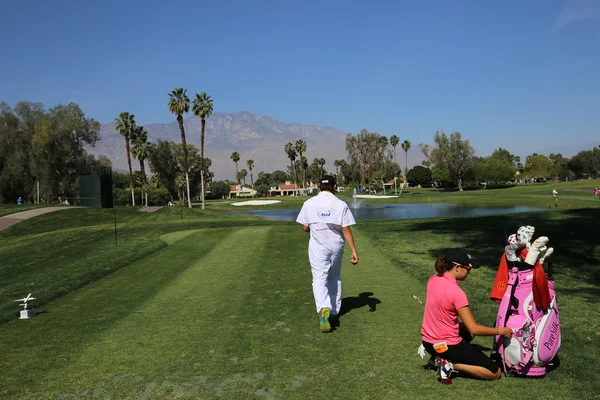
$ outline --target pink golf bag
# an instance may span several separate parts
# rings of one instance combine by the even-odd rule
[[[509,327],[513,329],[513,335],[511,339],[507,339],[502,336],[495,336],[495,346],[500,356],[506,374],[531,377],[542,377],[546,375],[548,365],[552,363],[556,356],[561,343],[559,312],[551,272],[552,266],[549,262],[548,282],[551,301],[548,309],[544,310],[536,307],[534,300],[532,284],[533,280],[533,269],[523,269],[524,263],[520,263],[509,266],[509,274],[507,288],[501,301],[496,321],[496,327]]]

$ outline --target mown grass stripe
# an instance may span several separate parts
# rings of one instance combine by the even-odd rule
[[[200,260],[211,253],[212,249],[235,232],[229,229],[214,229],[200,241],[190,237],[174,243],[168,248],[136,262],[69,295],[63,297],[38,310],[41,314],[29,321],[12,321],[0,326],[0,334],[4,339],[0,345],[0,353],[6,355],[0,359],[0,369],[6,371],[9,365],[2,365],[8,359],[19,356],[24,362],[10,367],[11,374],[5,376],[7,385],[12,380],[28,387],[48,387],[65,382],[59,379],[55,381],[45,381],[42,377],[48,371],[55,373],[63,368],[70,368],[82,349],[96,344],[99,336],[132,315],[140,312],[140,306],[149,301],[167,285],[190,267],[189,259]],[[35,359],[41,353],[46,355],[45,359],[54,359],[49,370],[47,365],[36,364]],[[144,324],[137,328],[144,333]],[[136,334],[135,329],[129,334]],[[70,343],[65,346],[65,339]]]
[[[229,337],[235,333],[230,321],[230,311],[244,301],[245,293],[230,289],[237,284],[244,284],[243,273],[256,264],[247,246],[238,246],[245,238],[252,237],[254,243],[259,249],[270,228],[261,227],[232,230],[207,251],[197,245],[213,236],[215,232],[199,232],[188,235],[172,243],[170,247],[156,254],[156,260],[145,260],[147,268],[156,269],[182,268],[181,272],[163,284],[144,301],[98,335],[94,341],[86,343],[72,362],[60,369],[51,370],[42,380],[51,387],[62,377],[70,377],[66,383],[70,389],[65,393],[80,395],[99,388],[106,391],[114,389],[110,383],[115,376],[144,376],[139,385],[127,388],[118,397],[144,393],[151,384],[160,384],[177,369],[186,370],[193,368],[195,363],[203,364],[211,359],[221,360],[223,356],[227,357],[228,348],[221,346],[224,337]],[[56,395],[65,390],[62,386],[54,388]],[[106,285],[119,285],[108,277]],[[153,392],[153,396],[162,395],[161,391]],[[91,369],[95,370],[94,374],[85,373]]]

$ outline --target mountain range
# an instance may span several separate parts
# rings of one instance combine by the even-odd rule
[[[235,165],[230,157],[235,150],[240,154],[239,169],[246,168],[246,160],[254,160],[254,178],[259,171],[270,172],[278,169],[286,171],[289,163],[284,147],[286,143],[302,139],[307,142],[307,151],[305,155],[310,165],[315,157],[324,158],[326,171],[335,172],[334,159],[346,159],[345,143],[346,133],[336,128],[294,123],[285,123],[266,116],[246,111],[229,113],[215,113],[206,121],[205,142],[205,156],[212,160],[212,170],[217,180],[235,180]],[[100,134],[101,138],[94,147],[87,148],[88,152],[97,156],[103,154],[113,162],[113,170],[128,171],[124,139],[115,129],[116,123],[101,124]],[[181,137],[178,124],[175,118],[169,123],[156,123],[145,125],[149,141],[155,142],[159,139],[181,143]],[[595,143],[584,146],[573,143],[563,144],[558,143],[536,151],[542,154],[559,153],[569,158],[582,150],[594,148]],[[200,120],[196,117],[183,118],[187,142],[200,148]],[[408,166],[420,165],[424,158],[415,142],[413,146],[409,153]],[[397,150],[397,161],[402,169],[405,164],[405,154],[398,145]],[[139,163],[135,161],[131,164],[135,170],[139,169]],[[528,153],[523,153],[521,157],[523,163]],[[478,156],[490,155],[477,153]]]
[[[346,158],[345,143],[346,133],[336,128],[292,123],[284,123],[267,116],[260,115],[245,111],[230,113],[215,113],[206,121],[205,136],[205,156],[212,160],[212,170],[217,180],[235,180],[235,164],[230,157],[235,150],[240,154],[239,169],[246,168],[246,160],[254,160],[254,178],[259,171],[270,172],[279,169],[285,171],[290,162],[284,150],[285,144],[301,139],[306,140],[307,148],[305,156],[310,164],[315,157],[326,159],[325,169],[329,172],[335,171],[334,160]],[[124,138],[115,129],[116,124],[114,122],[101,125],[100,134],[101,139],[92,147],[87,149],[91,154],[98,155],[104,154],[112,161],[114,170],[128,171]],[[181,143],[181,137],[178,122],[174,119],[171,123],[157,123],[144,125],[148,133],[148,141],[155,142],[159,139]],[[187,142],[200,148],[200,120],[196,117],[183,118]],[[134,169],[139,169],[139,162],[131,162]]]

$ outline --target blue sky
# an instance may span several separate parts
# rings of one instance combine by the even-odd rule
[[[134,113],[139,123],[167,122],[174,120],[167,107],[168,93],[175,87],[187,87],[189,95],[206,90],[215,100],[215,112],[247,110],[288,122],[333,126],[354,134],[365,128],[387,135],[395,134],[414,143],[431,143],[435,130],[458,131],[475,146],[478,156],[488,155],[499,146],[522,156],[535,152],[562,152],[567,156],[600,142],[600,0],[456,1],[308,1],[63,1],[39,2],[1,0],[0,33],[4,41],[0,66],[0,99],[14,105],[18,100],[41,101],[48,107],[73,101],[81,105],[86,114],[104,123],[112,121],[122,110]]]

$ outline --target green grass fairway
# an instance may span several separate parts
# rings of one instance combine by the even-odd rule
[[[432,399],[442,398],[489,399],[595,399],[600,395],[600,307],[599,230],[595,222],[600,216],[600,208],[573,209],[481,217],[359,222],[354,231],[361,260],[355,267],[345,260],[342,271],[344,306],[340,327],[333,333],[321,335],[314,305],[307,254],[308,236],[293,223],[277,223],[244,216],[172,207],[150,214],[136,212],[134,208],[118,210],[119,246],[115,246],[112,210],[75,209],[36,217],[0,232],[0,365],[0,399]],[[487,298],[502,251],[505,226],[511,231],[524,224],[536,225],[536,236],[546,234],[556,250],[554,263],[562,326],[561,367],[541,380],[505,378],[491,383],[457,377],[452,385],[439,385],[434,372],[421,369],[426,361],[417,356],[423,307],[413,296],[424,301],[426,279],[433,274],[433,258],[449,247],[464,247],[485,265],[463,283],[478,323],[492,324],[498,306]],[[29,320],[18,320],[18,308],[12,300],[31,292],[40,299],[36,306],[39,315]],[[476,338],[476,342],[489,351],[492,338]]]

